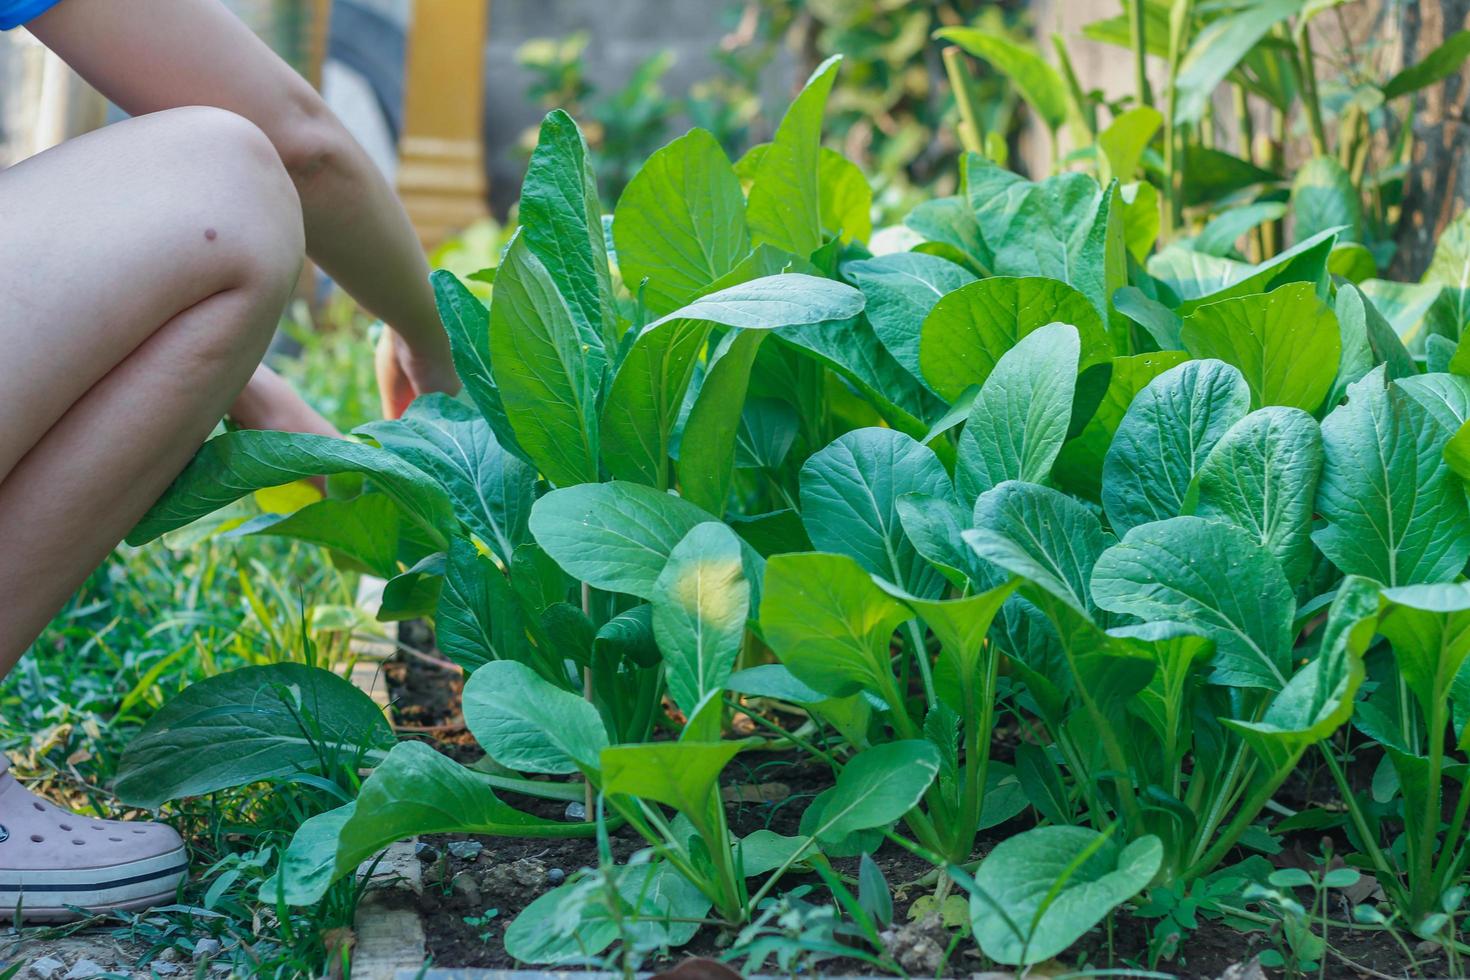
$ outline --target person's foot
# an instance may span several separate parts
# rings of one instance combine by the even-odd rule
[[[79,918],[73,907],[91,911],[136,910],[171,902],[187,872],[187,856],[181,839],[171,827],[156,823],[113,821],[78,816],[52,805],[23,788],[9,771],[9,761],[0,755],[0,922],[13,921],[18,908],[25,921],[56,922]]]

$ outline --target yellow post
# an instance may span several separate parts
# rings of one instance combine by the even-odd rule
[[[489,0],[415,0],[408,41],[403,133],[400,145],[399,192],[423,244],[430,248],[487,214],[482,142],[483,81],[483,46],[488,18]]]

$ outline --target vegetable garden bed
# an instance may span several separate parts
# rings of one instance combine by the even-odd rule
[[[837,58],[817,68],[767,143],[735,160],[699,129],[657,151],[603,216],[580,130],[564,112],[547,116],[522,190],[518,229],[493,270],[433,280],[466,394],[420,397],[402,419],[361,425],[348,441],[273,432],[231,432],[209,441],[131,536],[140,544],[294,479],[328,474],[327,498],[250,516],[246,530],[322,543],[345,565],[386,576],[382,619],[433,619],[437,652],[410,657],[398,733],[363,695],[330,673],[293,663],[252,667],[195,685],[158,713],[122,761],[118,794],[140,806],[266,780],[309,780],[341,803],[304,821],[260,897],[275,908],[354,899],[358,869],[391,842],[418,835],[430,849],[430,933],[448,962],[603,967],[628,974],[697,951],[761,970],[945,974],[1130,969],[1210,977],[1252,957],[1289,976],[1462,973],[1470,838],[1470,515],[1464,480],[1470,477],[1470,216],[1450,225],[1423,283],[1375,278],[1388,261],[1389,187],[1406,150],[1375,172],[1374,194],[1324,145],[1315,88],[1305,85],[1317,151],[1292,178],[1193,141],[1211,92],[1246,54],[1312,63],[1260,17],[1203,24],[1199,44],[1245,45],[1237,58],[1172,59],[1167,109],[1121,108],[1069,170],[1034,181],[1003,167],[1001,147],[963,156],[960,193],[920,203],[898,228],[872,231],[872,193],[858,169],[819,141]],[[1053,131],[1069,109],[1096,118],[1077,85],[1012,43],[959,28],[941,33],[1000,66]],[[1375,111],[1454,70],[1456,48],[1433,65],[1376,87]],[[1367,127],[1344,127],[1342,155],[1356,166],[1375,152]],[[463,688],[433,686],[425,655],[457,664]],[[742,794],[779,780],[791,804]],[[910,922],[919,901],[934,905],[940,924]]]

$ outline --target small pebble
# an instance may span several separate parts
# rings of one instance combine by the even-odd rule
[[[566,880],[566,873],[561,868],[553,868],[548,870],[547,875],[548,882],[553,885],[560,885]]]
[[[433,846],[421,841],[415,845],[415,855],[422,861],[431,862],[438,857],[438,852]]]
[[[216,956],[221,952],[221,944],[218,940],[211,938],[201,938],[195,944],[192,954],[192,958],[196,962]]]
[[[59,972],[65,969],[65,963],[53,957],[46,956],[36,960],[29,965],[30,974],[40,980],[53,980]]]
[[[68,972],[64,976],[63,980],[92,980],[108,972],[102,965],[90,959],[83,958],[76,961]]]
[[[182,972],[183,967],[179,963],[156,960],[151,964],[152,971],[161,976],[169,976],[178,974]]]
[[[462,873],[455,876],[451,883],[452,891],[463,898],[470,907],[480,907],[483,903],[481,890],[478,883],[473,876],[467,873]]]
[[[179,957],[179,951],[176,947],[170,946],[160,951],[155,961],[159,961],[172,963],[178,961]]]
[[[580,802],[572,802],[567,805],[565,812],[565,816],[569,820],[583,821],[587,819],[587,811],[584,803]]]
[[[479,841],[466,840],[453,842],[448,845],[448,850],[454,857],[466,860],[475,860],[485,846]]]

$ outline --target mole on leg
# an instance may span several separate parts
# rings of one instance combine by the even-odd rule
[[[217,237],[217,231],[213,228],[207,228],[204,233],[205,240],[214,241]]]

